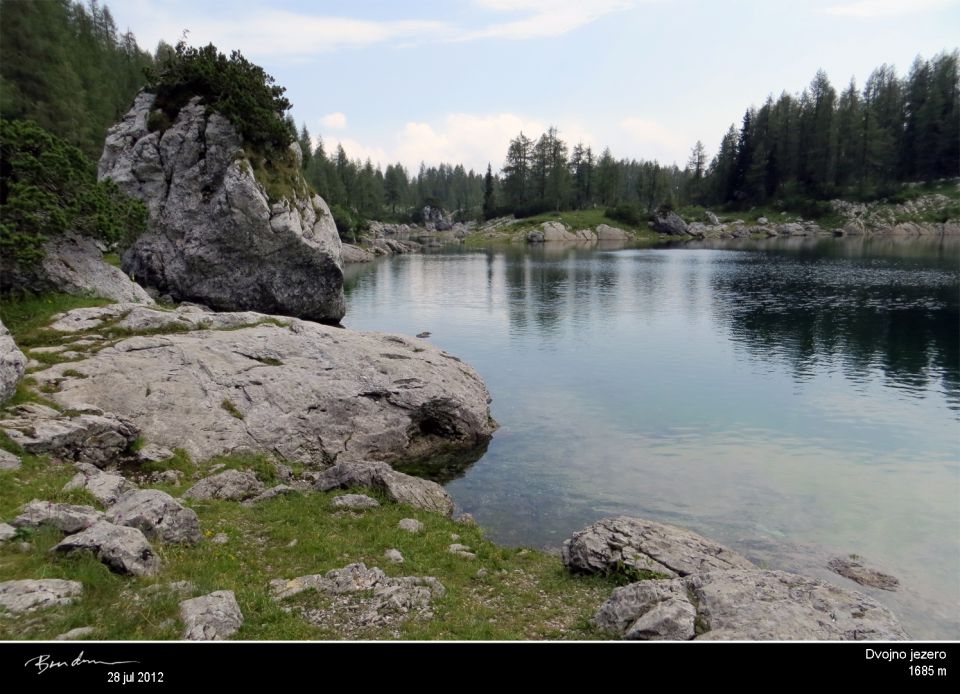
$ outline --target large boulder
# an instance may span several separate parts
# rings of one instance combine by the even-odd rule
[[[0,321],[0,403],[4,402],[15,393],[17,385],[25,373],[27,362],[27,358],[16,345],[8,329]]]
[[[183,506],[167,493],[159,490],[151,489],[128,492],[106,513],[106,520],[112,523],[137,528],[149,539],[178,544],[195,544],[202,539],[196,512]]]
[[[290,159],[285,186],[271,185],[271,193],[258,181],[240,135],[225,117],[209,111],[197,97],[181,108],[168,130],[152,130],[148,124],[156,96],[141,92],[128,113],[108,133],[98,172],[100,179],[112,178],[124,191],[146,202],[150,212],[149,229],[123,254],[123,269],[142,284],[154,287],[176,299],[197,301],[221,310],[258,310],[328,322],[338,322],[345,312],[340,241],[332,215],[323,199],[310,194],[296,164],[300,151],[274,155]]]
[[[626,241],[630,238],[628,233],[622,229],[604,224],[601,224],[596,227],[596,236],[599,241]]]
[[[908,638],[895,617],[873,599],[858,592],[848,591],[814,579],[780,571],[742,570],[713,571],[670,580],[643,581],[617,588],[592,619],[595,627],[628,639],[649,640],[686,640],[695,639],[730,640],[900,640]]]
[[[720,569],[752,569],[756,568],[749,560],[731,550],[688,530],[643,519],[622,516],[604,519],[575,534],[562,545],[562,558],[565,565],[575,572],[609,574],[636,571],[653,573],[669,577],[684,576],[704,571]]]
[[[55,546],[51,551],[62,554],[71,554],[85,550],[91,552],[112,570],[118,573],[139,576],[153,576],[159,571],[161,562],[144,535],[139,529],[115,525],[105,521],[101,521],[76,534],[70,535]]]
[[[79,296],[95,296],[122,302],[153,304],[153,300],[143,288],[128,277],[121,269],[106,262],[101,247],[93,238],[74,232],[69,232],[52,238],[44,244],[42,260],[32,266],[4,268],[0,271],[10,273],[3,283],[13,285],[20,290],[37,293],[58,292]]]
[[[679,215],[672,211],[665,212],[654,214],[651,224],[656,232],[676,236],[684,236],[689,234],[689,230],[687,225]]]
[[[71,363],[56,365],[34,375],[40,386],[56,383],[59,390],[49,396],[68,409],[86,402],[129,419],[148,441],[170,448],[183,448],[197,461],[240,450],[260,451],[288,461],[318,466],[347,461],[421,458],[452,449],[472,449],[486,441],[496,425],[489,417],[489,394],[474,369],[425,341],[394,335],[355,332],[314,323],[250,313],[203,313],[187,307],[174,312],[124,305],[99,309],[77,309],[57,318],[56,328],[95,331],[100,324],[154,331],[158,325],[186,332],[131,337]],[[63,378],[67,368],[81,371],[87,378]]]

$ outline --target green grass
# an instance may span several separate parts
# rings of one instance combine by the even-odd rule
[[[228,399],[224,399],[221,404],[222,409],[228,412],[229,414],[237,419],[242,420],[244,419],[244,415],[236,406],[232,401]]]
[[[22,347],[27,346],[27,339],[49,324],[52,316],[62,312],[80,308],[105,306],[114,303],[110,300],[88,297],[80,297],[64,294],[47,294],[43,295],[28,295],[23,297],[5,296],[0,297],[0,319],[10,331],[18,345]]]
[[[94,626],[96,639],[176,639],[183,630],[177,614],[179,600],[219,589],[234,590],[245,618],[244,626],[233,638],[254,640],[367,638],[448,639],[598,639],[588,620],[616,583],[604,578],[575,576],[566,571],[557,557],[539,551],[504,548],[485,540],[480,528],[461,525],[435,514],[381,500],[382,507],[360,514],[337,512],[330,503],[336,492],[283,496],[249,508],[233,502],[194,502],[205,537],[224,532],[230,539],[227,544],[202,543],[194,547],[153,544],[164,564],[160,576],[149,578],[118,577],[87,554],[57,558],[48,551],[63,536],[48,527],[20,535],[31,544],[29,551],[21,551],[16,540],[0,546],[0,580],[47,577],[77,580],[84,584],[84,597],[75,604],[0,620],[0,639],[48,639],[75,627]],[[379,567],[391,576],[422,575],[438,577],[447,593],[433,602],[434,619],[413,619],[388,628],[362,628],[346,633],[335,622],[314,625],[303,618],[298,608],[323,608],[330,599],[311,591],[279,604],[269,596],[269,580],[324,572],[356,562]],[[74,469],[27,455],[22,471],[0,473],[0,514],[6,520],[16,515],[23,504],[34,498],[90,503],[81,493],[60,491]],[[196,588],[190,595],[146,594],[143,590],[152,584],[183,580],[192,582]],[[477,559],[469,560],[448,553],[452,532],[476,551]],[[427,526],[420,534],[410,534],[396,528],[400,518],[415,517]],[[405,556],[405,564],[392,564],[382,557],[387,548],[396,548]],[[488,575],[476,576],[481,567]]]
[[[119,254],[115,252],[108,253],[104,253],[103,258],[105,262],[118,268],[122,267],[121,266],[121,258]]]

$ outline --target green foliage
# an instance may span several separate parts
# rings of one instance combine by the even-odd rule
[[[625,204],[620,204],[615,207],[606,209],[605,215],[610,218],[632,226],[638,226],[642,224],[647,220],[647,216],[637,205]]]
[[[97,182],[94,168],[81,151],[31,122],[0,120],[0,248],[0,256],[6,263],[29,265],[41,259],[43,243],[51,237],[72,230],[111,243],[125,244],[146,228],[147,211],[143,204],[126,195],[111,181]]]
[[[240,133],[245,143],[264,151],[285,149],[296,139],[284,118],[284,113],[292,107],[284,96],[285,88],[276,85],[275,80],[260,67],[246,60],[239,51],[233,51],[229,58],[211,44],[202,48],[190,47],[182,40],[172,53],[167,53],[155,68],[148,71],[149,87],[157,93],[157,106],[172,123],[180,108],[196,95],[202,97],[208,107],[224,115]],[[158,115],[153,127],[161,127],[164,123]]]
[[[222,409],[226,411],[232,416],[237,419],[242,420],[244,419],[244,415],[236,406],[232,401],[228,399],[224,399],[221,404]]]
[[[78,308],[96,307],[111,304],[109,300],[87,297],[80,297],[64,294],[46,294],[44,295],[6,296],[0,297],[0,318],[11,333],[19,346],[23,348],[36,342],[38,337],[56,314]]]

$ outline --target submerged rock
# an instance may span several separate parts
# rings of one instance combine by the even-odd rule
[[[859,584],[889,591],[896,591],[899,586],[899,580],[895,577],[865,565],[862,559],[854,554],[843,557],[835,557],[828,562],[828,568],[832,571]]]
[[[395,335],[355,332],[303,321],[250,313],[230,314],[207,312],[191,307],[168,312],[142,306],[121,305],[95,309],[79,309],[59,316],[54,328],[92,331],[105,324],[137,330],[174,332],[127,338],[71,364],[56,365],[34,375],[41,386],[55,383],[60,390],[49,396],[68,409],[85,402],[126,417],[152,443],[169,448],[183,448],[197,461],[240,450],[265,452],[280,459],[316,466],[342,461],[416,459],[451,450],[469,450],[485,443],[495,426],[489,415],[489,393],[474,370],[456,358],[421,340]],[[68,368],[81,369],[86,379],[62,377]]]
[[[650,572],[669,577],[682,576],[714,569],[747,569],[756,568],[751,562],[736,552],[685,529],[642,519],[622,516],[604,519],[576,533],[562,545],[562,557],[564,564],[572,570],[585,573],[623,573],[631,570]]]
[[[127,193],[142,200],[150,210],[149,229],[123,254],[123,269],[139,281],[179,300],[197,301],[221,310],[257,310],[337,323],[345,312],[340,241],[333,218],[323,198],[311,194],[299,171],[300,149],[294,142],[290,152],[273,155],[288,160],[290,174],[281,198],[272,197],[258,180],[239,133],[224,116],[207,109],[196,96],[181,108],[169,129],[151,131],[148,122],[155,105],[155,95],[141,92],[124,118],[109,130],[98,170],[99,179],[111,178]]]
[[[901,640],[908,637],[893,615],[869,596],[841,589],[818,580],[780,571],[742,570],[714,571],[669,580],[643,581],[617,588],[592,619],[597,628],[631,639],[796,640]]]

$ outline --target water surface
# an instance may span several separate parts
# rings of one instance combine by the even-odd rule
[[[892,609],[915,638],[960,638],[960,247],[956,239],[926,241],[895,239],[780,239],[690,244],[674,248],[580,248],[568,246],[471,250],[456,248],[348,267],[348,327],[414,334],[430,330],[432,342],[471,363],[487,382],[499,428],[483,456],[446,485],[460,508],[473,514],[497,542],[558,547],[572,532],[605,515],[629,514],[682,525],[736,548],[763,566],[796,570],[870,593]],[[831,555],[855,553],[899,577],[904,587],[896,593],[864,589],[824,569]]]

